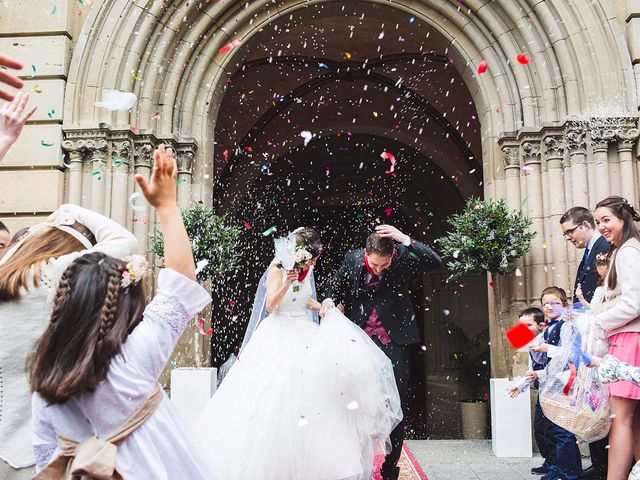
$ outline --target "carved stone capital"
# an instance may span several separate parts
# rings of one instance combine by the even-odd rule
[[[524,141],[521,146],[523,158],[525,165],[533,163],[540,163],[540,159],[541,151],[540,143],[533,141]]]
[[[135,140],[134,143],[134,168],[144,167],[151,168],[153,159],[154,145],[150,140],[146,139],[141,141]]]
[[[618,145],[618,150],[621,152],[628,151],[632,151],[634,145],[637,141],[640,135],[640,131],[637,127],[633,126],[623,126],[616,132],[616,137]]]
[[[570,122],[566,124],[564,134],[564,141],[571,156],[579,154],[586,155],[586,130],[583,124],[576,122]]]
[[[193,171],[193,166],[197,149],[197,143],[193,139],[180,142],[176,142],[176,155],[179,173],[192,175]]]
[[[503,153],[503,157],[505,168],[520,168],[519,150],[517,146],[504,146],[500,149]]]
[[[558,159],[562,159],[564,155],[565,147],[564,140],[562,136],[558,135],[549,135],[544,138],[543,142],[545,146],[545,155],[547,160]]]
[[[111,145],[112,162],[113,166],[117,168],[124,166],[128,166],[131,164],[131,160],[133,148],[132,142],[127,139],[119,139],[117,140],[112,140]]]

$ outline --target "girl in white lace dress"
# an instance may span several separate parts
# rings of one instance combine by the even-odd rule
[[[176,202],[176,184],[177,168],[171,153],[160,147],[156,152],[151,186],[140,176],[135,177],[148,201],[156,208],[164,234],[166,268],[159,274],[157,294],[147,306],[141,280],[146,270],[142,256],[127,263],[101,253],[90,253],[77,258],[65,271],[60,281],[48,329],[38,342],[29,366],[29,380],[33,393],[33,446],[40,478],[88,478],[152,480],[214,480],[219,478],[188,433],[187,428],[164,392],[158,388],[158,379],[174,347],[191,317],[210,302],[210,296],[195,280],[195,267],[188,238]]]
[[[31,408],[30,393],[25,372],[26,359],[37,339],[45,330],[49,322],[53,297],[61,275],[70,263],[84,253],[93,252],[103,252],[116,257],[131,255],[138,249],[138,242],[133,235],[117,223],[95,212],[73,205],[64,205],[45,223],[32,227],[26,237],[10,249],[0,262],[0,398],[0,458],[15,469],[23,469],[25,474],[31,472],[34,460],[31,444]],[[9,467],[0,464],[0,472]]]
[[[307,228],[297,233],[297,247],[310,252],[312,257],[300,271],[284,271],[274,262],[267,271],[265,305],[269,315],[261,321],[204,411],[194,425],[195,433],[224,480],[368,480],[372,475],[374,454],[384,452],[390,433],[402,418],[399,396],[390,361],[365,333],[335,308],[329,311],[318,325],[309,311],[320,311],[320,305],[313,297],[313,269],[319,252],[317,232]],[[257,300],[253,308],[261,308]]]

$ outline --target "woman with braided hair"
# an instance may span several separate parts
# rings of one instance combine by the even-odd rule
[[[156,208],[164,235],[165,267],[159,275],[156,295],[147,306],[142,280],[148,270],[144,257],[132,257],[122,260],[98,252],[86,254],[76,259],[65,271],[61,278],[48,328],[39,340],[28,365],[29,382],[32,390],[33,428],[33,446],[37,462],[37,479],[61,479],[84,478],[154,480],[214,480],[218,477],[189,434],[188,429],[158,383],[158,379],[189,320],[210,302],[210,294],[196,282],[195,267],[190,244],[176,200],[177,167],[171,151],[159,146],[154,155],[154,166],[150,185],[138,174],[135,179],[149,203]]]
[[[0,459],[0,478],[30,478],[33,472],[34,458],[31,446],[31,422],[30,393],[25,372],[26,358],[39,336],[45,331],[51,312],[51,305],[57,285],[65,269],[74,259],[87,252],[102,252],[117,256],[125,256],[134,253],[138,247],[137,239],[119,224],[95,212],[73,205],[63,205],[59,210],[50,216],[47,222],[31,227],[26,235],[11,247],[0,263]]]
[[[599,231],[612,246],[610,253],[610,268],[605,281],[605,297],[603,301],[601,312],[596,315],[597,320],[605,331],[610,344],[609,354],[633,366],[640,366],[640,232],[634,223],[640,221],[640,216],[627,200],[618,196],[609,196],[596,205],[595,220]],[[611,407],[615,415],[613,419],[609,437],[608,480],[621,480],[626,479],[632,464],[633,457],[640,458],[640,387],[625,380],[608,386]]]

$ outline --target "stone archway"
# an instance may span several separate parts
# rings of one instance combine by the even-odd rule
[[[351,2],[365,8],[379,4],[396,10],[433,31],[433,48],[447,58],[463,79],[477,109],[481,130],[481,153],[485,197],[506,198],[511,208],[526,206],[538,234],[523,265],[523,278],[505,279],[505,304],[511,311],[534,300],[547,284],[569,285],[570,272],[576,267],[575,252],[566,249],[554,223],[563,210],[572,204],[590,203],[611,191],[638,199],[637,167],[632,154],[637,138],[637,86],[634,79],[630,51],[612,1],[604,0],[585,4],[576,0],[532,1],[431,0]],[[172,141],[178,149],[181,173],[180,201],[185,204],[194,199],[212,203],[212,181],[218,157],[214,127],[227,81],[244,54],[241,47],[223,56],[217,52],[226,44],[237,39],[247,45],[274,22],[313,6],[328,7],[337,2],[326,1],[184,2],[169,7],[159,2],[95,1],[75,45],[66,88],[63,129],[68,160],[68,199],[92,206],[128,223],[143,242],[153,225],[153,218],[132,217],[121,194],[132,190],[131,172],[148,173],[151,148],[158,141]],[[132,91],[140,97],[136,110],[111,114],[93,107],[103,87]],[[115,170],[111,182],[99,184],[91,175],[93,167],[115,151],[124,160]],[[474,70],[483,58],[490,64],[489,73],[479,77]],[[525,68],[514,60],[522,50],[533,59]],[[504,374],[494,360],[494,373]]]

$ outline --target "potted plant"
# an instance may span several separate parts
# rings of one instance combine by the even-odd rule
[[[240,259],[237,247],[240,231],[238,227],[227,225],[227,217],[215,215],[211,208],[205,208],[202,203],[197,203],[182,211],[182,216],[187,233],[191,241],[193,254],[197,266],[196,273],[198,281],[204,284],[238,268]],[[193,355],[195,366],[179,366],[176,360],[171,361],[171,397],[187,420],[194,421],[215,390],[216,386],[216,368],[204,368],[206,361],[202,352],[208,345],[207,336],[211,331],[204,332],[204,318],[196,322],[197,328],[192,328],[185,336],[193,335]],[[156,232],[150,238],[150,251],[162,259],[164,258],[163,240],[161,232]],[[216,292],[216,282],[211,282],[212,294]]]
[[[530,250],[530,240],[537,234],[528,230],[533,222],[521,211],[510,211],[502,199],[498,201],[471,198],[467,200],[463,213],[451,215],[447,222],[453,227],[447,234],[437,240],[442,255],[445,259],[450,275],[447,281],[452,282],[465,275],[484,273],[488,272],[491,276],[490,286],[494,293],[495,316],[498,329],[497,335],[492,335],[492,341],[497,341],[497,345],[492,344],[492,350],[496,349],[491,361],[492,376],[506,376],[510,370],[511,361],[505,338],[506,328],[502,312],[500,285],[498,276],[511,274],[518,268],[517,261]]]

